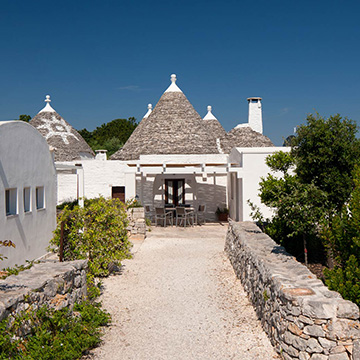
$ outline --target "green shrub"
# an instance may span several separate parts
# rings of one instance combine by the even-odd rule
[[[44,306],[36,311],[25,312],[17,316],[14,321],[9,322],[7,318],[0,323],[0,359],[51,360],[49,359],[66,360],[79,359],[87,349],[95,347],[100,341],[101,331],[99,328],[108,324],[110,320],[110,315],[99,308],[99,304],[94,304],[87,302],[80,304],[75,304],[73,313],[67,308],[57,311]],[[21,334],[24,324],[31,330],[25,335]]]
[[[110,273],[109,268],[115,266],[121,266],[121,260],[131,257],[130,249],[132,244],[128,241],[127,232],[127,227],[128,223],[126,211],[124,205],[117,199],[106,199],[102,197],[85,201],[85,206],[81,209],[77,204],[72,210],[65,206],[58,219],[58,225],[54,233],[54,237],[51,241],[52,245],[60,246],[61,227],[61,223],[64,222],[64,260],[89,259],[89,274],[96,276],[106,276]]]
[[[332,270],[328,269],[324,269],[325,281],[327,286],[332,290],[338,291],[342,295],[344,299],[350,300],[360,306],[360,267],[358,261],[354,255],[350,255],[349,259],[346,262],[344,268],[336,267]]]

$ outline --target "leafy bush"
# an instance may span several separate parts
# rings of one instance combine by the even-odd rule
[[[59,210],[63,210],[65,207],[66,206],[70,209],[72,210],[77,204],[78,206],[78,200],[76,199],[77,200],[67,201],[66,201],[58,205],[57,204],[57,209]]]
[[[7,318],[0,323],[0,359],[51,360],[49,359],[66,360],[79,359],[87,349],[95,347],[100,341],[101,332],[99,327],[107,325],[110,320],[110,315],[99,308],[99,304],[85,302],[81,304],[75,304],[73,313],[67,308],[57,311],[44,306],[36,311],[27,311],[17,316],[13,321],[9,322]],[[29,330],[23,335],[25,326]]]
[[[336,265],[334,269],[325,271],[324,273],[326,282],[330,289],[340,292],[344,298],[355,302],[360,306],[360,167],[356,167],[354,174],[354,187],[348,204],[344,205],[341,211],[331,218],[331,220],[323,224],[322,233],[323,240],[335,260]]]
[[[324,269],[325,282],[329,289],[334,290],[338,292],[342,295],[344,299],[350,300],[360,306],[360,265],[355,256],[356,255],[350,255],[349,259],[348,259],[343,267],[338,266],[333,269]]]
[[[85,205],[83,209],[77,205],[71,210],[66,205],[58,219],[58,225],[54,233],[54,237],[51,241],[52,245],[60,246],[61,228],[61,223],[64,222],[64,260],[89,259],[89,273],[94,276],[106,276],[110,274],[109,267],[121,265],[121,260],[131,257],[130,251],[131,245],[127,237],[127,226],[128,224],[126,211],[123,204],[117,199],[106,199],[102,197],[85,201]]]
[[[127,209],[132,208],[136,208],[143,207],[141,203],[138,199],[134,198],[126,200],[125,204]]]

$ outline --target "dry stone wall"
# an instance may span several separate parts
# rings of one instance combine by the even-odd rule
[[[139,207],[137,208],[129,208],[127,211],[128,218],[129,224],[127,228],[128,232],[132,235],[140,234],[145,236],[146,232],[146,226],[144,209],[143,207]]]
[[[50,307],[58,310],[67,306],[72,308],[75,302],[80,302],[86,298],[86,288],[87,260],[78,260],[67,262],[46,262],[33,265],[30,269],[21,272],[17,275],[12,275],[3,280],[0,280],[0,321],[5,318],[14,316],[20,312],[31,308],[35,310],[41,306],[46,304]]]
[[[264,328],[276,349],[286,360],[294,359],[309,360],[360,360],[360,333],[359,308],[353,303],[342,298],[337,292],[331,291],[304,266],[266,235],[252,222],[237,223],[230,221],[225,248],[230,260],[237,275],[240,279],[254,306]]]

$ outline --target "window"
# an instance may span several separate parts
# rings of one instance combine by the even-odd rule
[[[44,187],[36,187],[36,207],[37,209],[41,209],[45,208],[45,200]]]
[[[6,216],[18,214],[17,213],[17,189],[15,188],[11,189],[6,189],[5,192],[6,212]]]
[[[175,179],[171,180],[165,180],[165,204],[170,204],[176,206],[185,204],[185,180],[183,179]]]
[[[23,198],[24,212],[30,212],[31,210],[31,194],[30,187],[25,187],[23,191]]]

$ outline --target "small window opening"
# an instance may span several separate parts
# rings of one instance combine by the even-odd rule
[[[6,212],[6,216],[18,214],[17,213],[17,189],[15,188],[11,189],[6,189],[5,192]]]
[[[31,196],[30,187],[25,187],[23,191],[23,196],[24,212],[30,212],[31,210]]]
[[[45,200],[44,187],[36,187],[36,207],[37,209],[41,209],[45,208]]]

